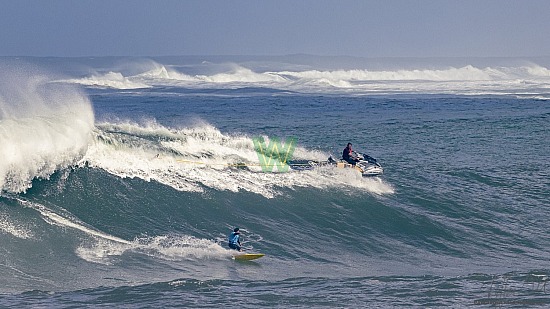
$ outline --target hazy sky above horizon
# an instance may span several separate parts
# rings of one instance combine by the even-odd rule
[[[433,0],[373,1],[369,0],[347,1],[304,0],[234,1],[184,1],[174,0],[152,1],[138,0],[116,1],[66,0],[38,1],[20,0],[16,1],[3,1],[0,5],[0,56],[151,56],[174,55],[281,55],[301,53],[319,55],[374,57],[501,57],[550,56],[550,1],[544,0]]]

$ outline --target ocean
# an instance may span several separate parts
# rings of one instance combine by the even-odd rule
[[[550,307],[550,227],[550,58],[473,58],[381,59],[293,55],[277,57],[222,56],[58,58],[2,57],[0,65],[0,308],[251,308],[264,307],[281,308],[503,307]],[[353,170],[324,166],[308,170],[262,168],[254,140],[261,137],[269,142],[296,140],[291,159],[320,161],[339,157],[347,143],[377,159],[385,171],[381,176],[365,177]],[[241,228],[245,251],[266,254],[262,259],[244,262],[234,261],[225,241],[234,227]]]

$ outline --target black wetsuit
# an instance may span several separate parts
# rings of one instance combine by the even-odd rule
[[[355,164],[358,160],[351,157],[350,154],[350,150],[347,146],[343,151],[343,155],[342,156],[344,160],[351,164]]]

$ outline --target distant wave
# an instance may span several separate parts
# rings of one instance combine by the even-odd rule
[[[470,65],[460,68],[450,68],[442,70],[407,70],[385,71],[353,70],[321,71],[316,70],[295,72],[289,71],[278,72],[277,74],[295,79],[322,80],[329,80],[335,83],[345,81],[414,81],[418,80],[433,81],[492,80],[496,74],[490,69],[480,69]]]
[[[135,75],[125,76],[120,72],[115,72],[111,71],[103,74],[99,74],[95,73],[89,76],[80,78],[60,80],[61,82],[72,83],[98,88],[131,89],[150,88],[156,86],[180,86],[208,88],[213,85],[246,84],[280,83],[285,82],[285,78],[273,73],[256,73],[251,70],[237,65],[233,65],[230,71],[208,75],[202,74],[192,75],[184,74],[160,64],[152,62],[152,67],[144,72]]]
[[[152,61],[136,65],[142,72],[125,75],[115,69],[101,74],[95,73],[87,77],[64,80],[66,82],[79,84],[91,87],[123,89],[134,89],[169,86],[189,88],[208,89],[250,87],[267,88],[308,93],[331,93],[331,92],[388,94],[395,93],[414,93],[471,94],[516,94],[527,93],[548,97],[546,89],[550,88],[550,69],[535,64],[507,67],[502,66],[482,67],[467,65],[456,67],[450,66],[438,68],[375,70],[360,69],[328,70],[304,69],[304,66],[295,65],[296,70],[289,69],[289,65],[281,66],[281,70],[261,70],[262,66],[256,64],[254,69],[243,64],[231,63],[219,64],[203,63],[199,66],[191,67],[168,66]],[[186,69],[194,73],[185,73]]]
[[[220,73],[209,76],[203,75],[198,75],[197,78],[199,80],[214,83],[233,83],[237,82],[242,83],[257,83],[274,82],[283,83],[287,82],[287,79],[274,72],[258,73],[251,70],[242,66],[234,65],[233,69],[228,72]]]
[[[375,93],[388,94],[395,93],[458,94],[470,94],[474,95],[481,94],[520,94],[527,91],[546,92],[550,85],[549,70],[536,65],[523,67],[502,67],[494,68],[490,67],[480,68],[470,65],[458,68],[452,67],[444,69],[427,69],[383,71],[361,70],[347,70],[325,71],[312,70],[306,71],[287,71],[275,73],[295,82],[289,88],[295,91],[315,91],[329,87],[334,91],[340,89],[353,93]]]
[[[27,72],[0,67],[0,146],[0,191],[17,192],[23,192],[30,187],[32,180],[36,178],[47,178],[55,171],[69,166],[76,163],[84,154],[90,141],[94,120],[91,104],[85,95],[73,87],[49,82],[50,78],[38,73],[32,73],[31,69]]]
[[[138,82],[130,80],[128,77],[124,77],[121,73],[115,72],[109,72],[104,74],[95,74],[87,77],[76,79],[72,79],[60,80],[60,82],[73,83],[82,85],[87,86],[93,86],[103,88],[128,89],[134,89],[147,88],[151,87],[151,86]]]
[[[167,80],[188,81],[192,81],[196,79],[190,75],[183,74],[171,69],[167,69],[164,65],[159,64],[155,62],[150,63],[152,64],[153,68],[143,73],[134,76],[134,78],[141,78],[146,80],[150,79],[157,80]]]
[[[379,194],[390,193],[394,191],[389,185],[378,179],[365,179],[357,172],[345,170],[338,170],[330,168],[313,171],[291,171],[283,173],[264,173],[259,165],[259,160],[250,137],[239,135],[226,135],[210,125],[205,124],[183,129],[171,129],[153,122],[142,125],[131,123],[99,123],[94,131],[94,140],[81,162],[89,166],[103,169],[120,177],[135,177],[149,181],[153,180],[182,191],[200,192],[207,188],[237,192],[242,190],[260,194],[269,198],[279,194],[278,187],[312,187],[324,189],[332,187],[361,189]],[[328,154],[297,147],[294,153],[294,158],[325,160]],[[246,168],[233,167],[244,163]],[[343,172],[347,177],[342,177]]]

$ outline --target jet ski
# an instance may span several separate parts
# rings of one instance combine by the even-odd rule
[[[296,170],[311,170],[323,166],[333,166],[337,168],[351,168],[356,170],[361,173],[365,177],[374,176],[378,176],[383,174],[383,167],[378,163],[376,159],[368,155],[354,152],[355,157],[359,160],[356,164],[351,164],[346,161],[342,159],[336,160],[331,156],[325,161],[301,160],[292,161],[288,163],[291,169]]]

